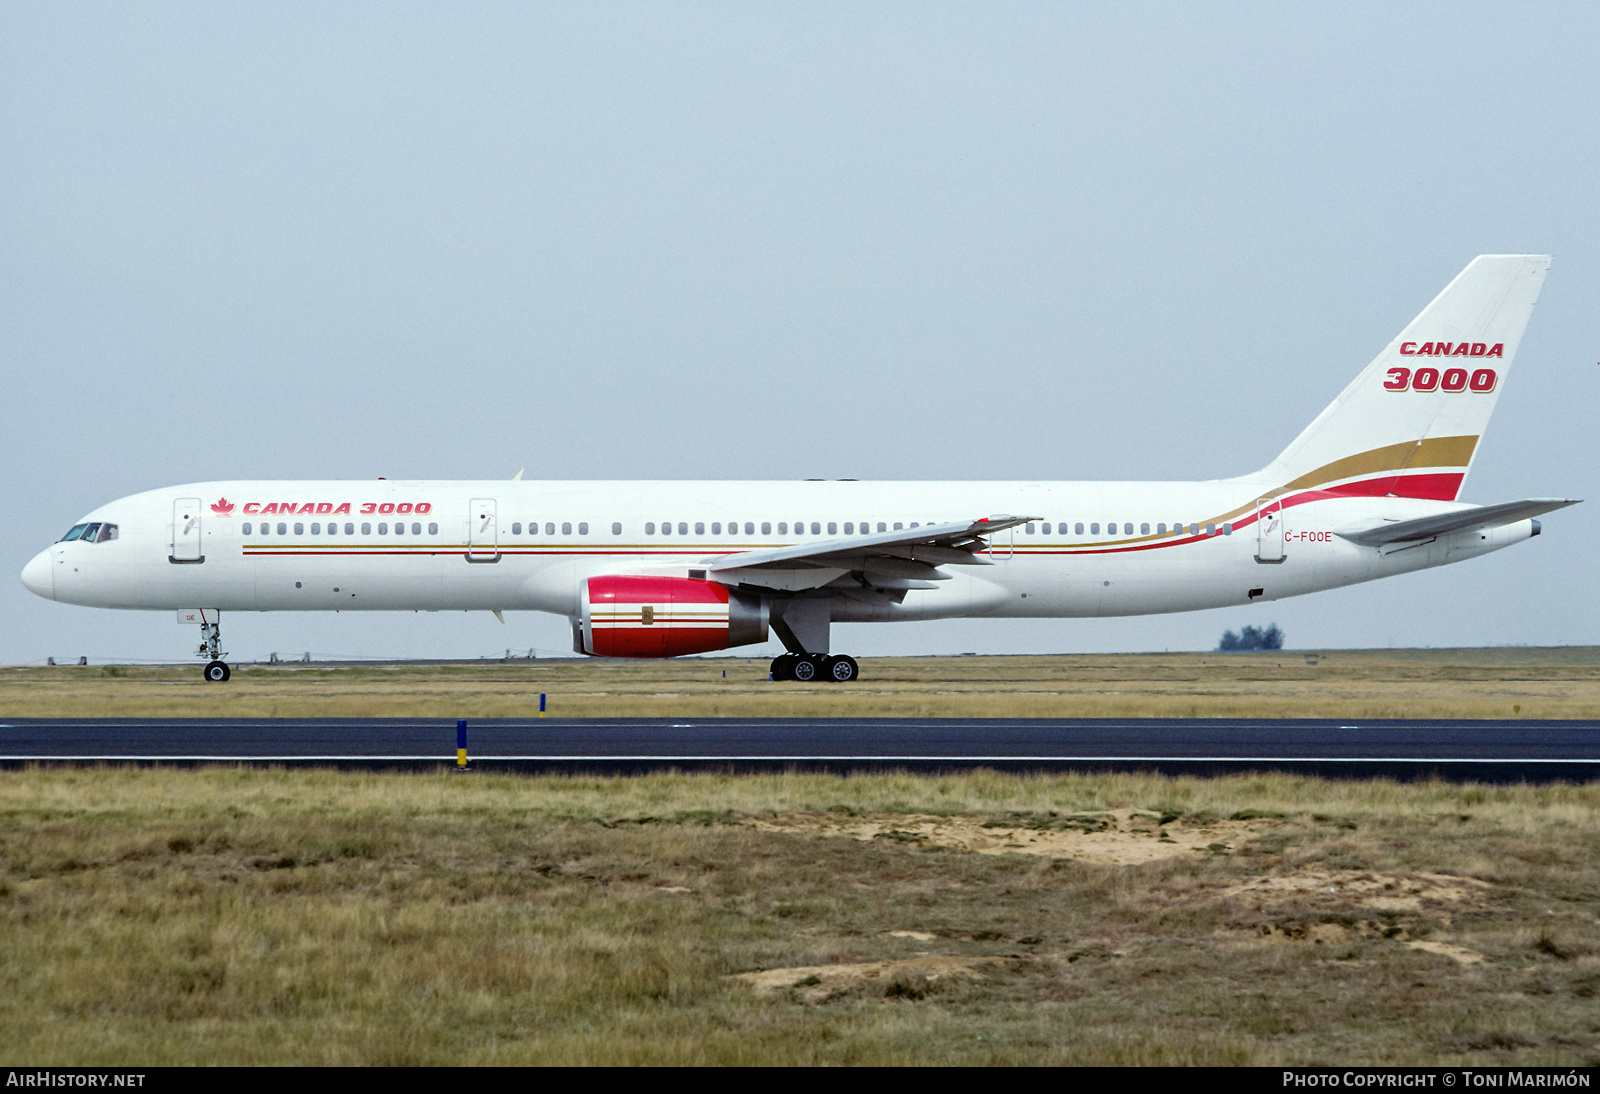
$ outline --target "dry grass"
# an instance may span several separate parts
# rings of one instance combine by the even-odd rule
[[[315,717],[320,716],[521,717],[537,714],[539,693],[548,693],[551,716],[596,717],[644,716],[1222,717],[1476,718],[1600,718],[1600,647],[1540,649],[1337,651],[1317,655],[1313,666],[1305,654],[1175,654],[873,659],[863,664],[864,680],[848,686],[768,682],[766,661],[726,658],[633,663],[602,661],[389,668],[303,669],[241,667],[227,686],[204,684],[197,668],[58,667],[0,669],[0,717],[157,716]]]
[[[1593,1065],[1600,1062],[1599,786],[1504,787],[1337,782],[1279,776],[1195,780],[1132,776],[653,776],[629,779],[408,776],[301,771],[41,768],[0,773],[0,1056],[24,1064],[313,1063],[1437,1063]],[[1112,831],[1154,853],[1106,859]],[[961,849],[974,832],[997,833],[1016,847]]]

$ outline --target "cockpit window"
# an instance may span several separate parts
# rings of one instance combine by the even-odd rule
[[[66,542],[74,540],[80,540],[91,543],[96,542],[106,542],[118,538],[118,525],[109,523],[86,523],[73,526],[58,542]]]

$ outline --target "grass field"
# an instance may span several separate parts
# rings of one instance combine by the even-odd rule
[[[315,771],[37,768],[0,774],[0,1056],[15,1064],[334,1063],[745,1063],[1600,1064],[1600,787],[1405,786],[1268,776],[1197,780],[1131,776],[654,776],[615,779],[355,774]]]
[[[539,693],[547,693],[550,716],[835,716],[1600,718],[1600,647],[1546,648],[1300,652],[1226,655],[1211,653],[871,659],[863,663],[863,680],[849,685],[770,683],[765,660],[727,658],[648,662],[601,661],[421,667],[296,668],[240,666],[227,685],[205,684],[197,668],[69,667],[0,669],[0,717],[129,716],[330,716],[517,717],[537,714]]]

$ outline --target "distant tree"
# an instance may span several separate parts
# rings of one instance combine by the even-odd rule
[[[1220,641],[1217,651],[1228,652],[1278,650],[1283,648],[1284,634],[1277,624],[1273,623],[1263,629],[1247,625],[1241,628],[1241,632],[1226,631]]]

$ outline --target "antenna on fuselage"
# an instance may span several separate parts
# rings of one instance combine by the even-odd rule
[[[515,474],[512,477],[511,481],[520,481],[524,472],[525,468],[519,468]]]

